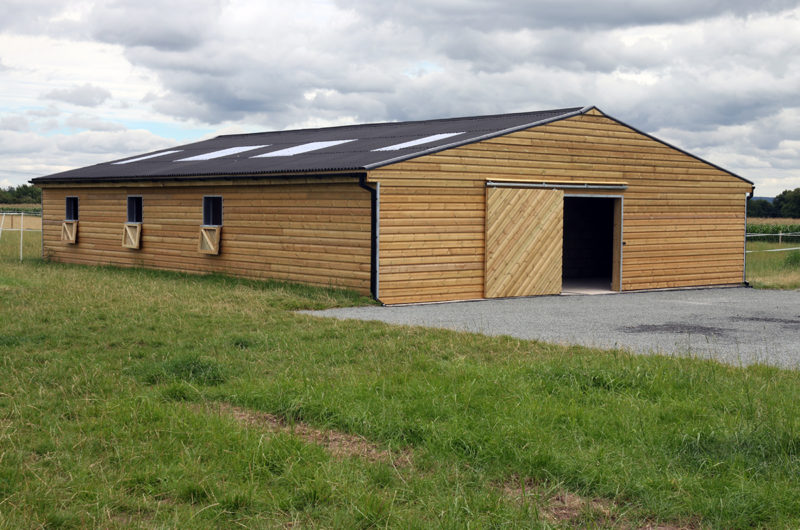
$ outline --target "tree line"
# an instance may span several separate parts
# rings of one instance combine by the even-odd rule
[[[793,190],[785,190],[775,197],[771,202],[764,199],[752,199],[747,202],[747,213],[748,217],[787,218],[800,218],[800,187]]]
[[[35,186],[23,184],[16,187],[0,188],[0,204],[22,204],[41,203],[41,189]]]

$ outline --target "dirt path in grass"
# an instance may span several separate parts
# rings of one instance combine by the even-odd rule
[[[378,461],[387,462],[397,466],[406,466],[410,464],[412,455],[409,451],[393,453],[380,447],[360,436],[329,429],[317,429],[301,422],[288,423],[280,417],[267,413],[254,411],[224,403],[204,406],[196,406],[195,409],[202,412],[211,412],[232,417],[242,424],[271,431],[291,434],[305,441],[319,445],[325,448],[336,458],[360,457],[373,462]]]
[[[514,476],[499,487],[507,498],[516,502],[536,504],[540,515],[551,524],[573,526],[595,525],[611,528],[646,530],[680,530],[696,528],[693,524],[676,526],[671,524],[649,523],[642,525],[631,524],[623,508],[611,500],[598,498],[586,498],[564,490],[549,491],[533,481]],[[329,429],[318,429],[301,422],[289,423],[276,415],[251,410],[225,403],[215,403],[203,405],[191,405],[194,411],[206,414],[210,413],[229,417],[246,426],[266,430],[270,432],[291,434],[305,441],[322,446],[334,457],[340,459],[354,457],[363,458],[371,462],[385,462],[397,467],[410,467],[413,461],[413,453],[408,449],[398,453],[388,451],[360,436]]]

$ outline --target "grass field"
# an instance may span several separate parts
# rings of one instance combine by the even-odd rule
[[[736,368],[699,360],[650,357],[445,331],[321,319],[295,314],[291,310],[369,303],[365,298],[343,292],[209,276],[67,266],[33,261],[0,265],[0,527],[342,527],[656,527],[797,527],[800,523],[800,373],[765,367]]]
[[[20,234],[18,230],[3,230],[0,236],[0,262],[11,260],[19,260],[20,250],[19,240]],[[24,260],[31,260],[38,261],[41,257],[41,231],[25,231],[23,235],[23,247],[22,252]]]
[[[747,243],[747,250],[752,252],[747,254],[747,280],[753,287],[769,289],[800,289],[800,250],[791,250],[776,252],[771,250],[796,248],[800,248],[800,238],[795,238],[795,240],[782,243],[757,241],[757,239],[750,239]]]

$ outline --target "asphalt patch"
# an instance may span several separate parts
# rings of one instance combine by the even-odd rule
[[[790,327],[800,326],[800,319],[788,319],[773,317],[757,317],[755,316],[751,317],[734,317],[729,320],[739,322],[755,322],[774,323],[779,324]]]
[[[664,324],[645,324],[634,326],[627,326],[618,328],[618,330],[628,333],[659,333],[680,334],[699,335],[720,337],[725,335],[733,330],[724,328],[682,323],[666,323]]]

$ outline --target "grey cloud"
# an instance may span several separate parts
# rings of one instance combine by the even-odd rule
[[[194,48],[204,41],[215,26],[220,14],[222,2],[218,0],[178,0],[167,2],[132,0],[116,0],[95,5],[89,20],[93,37],[104,42],[119,44],[132,47],[143,46],[165,51],[182,51]]]
[[[88,116],[80,115],[71,115],[65,120],[64,124],[68,127],[78,129],[83,129],[93,131],[118,131],[126,129],[122,125]]]
[[[5,155],[23,153],[35,153],[44,149],[47,143],[46,139],[33,133],[27,132],[0,130],[0,154]]]
[[[0,130],[0,155],[3,155],[4,164],[0,169],[0,181],[7,179],[15,185],[24,183],[31,178],[148,151],[158,150],[176,144],[175,140],[163,138],[146,131],[136,130],[91,132],[87,131],[72,135],[43,136],[33,133],[23,133]]]
[[[55,138],[55,144],[58,149],[64,152],[79,153],[102,156],[104,160],[113,159],[116,155],[120,156],[139,153],[166,147],[170,145],[174,145],[174,141],[159,137],[146,131],[136,130],[122,130],[109,132],[85,131],[77,134],[66,136],[59,136]]]
[[[504,29],[535,28],[602,28],[689,22],[726,14],[744,16],[755,13],[778,12],[798,6],[797,0],[767,0],[760,3],[749,0],[711,0],[703,2],[692,0],[612,0],[601,2],[588,2],[577,0],[507,0],[503,2],[492,0],[473,0],[465,2],[432,2],[428,0],[407,0],[400,2],[393,0],[362,2],[358,0],[337,0],[337,4],[345,8],[357,10],[373,20],[386,20],[401,21],[408,25],[427,27],[480,28]]]
[[[781,127],[767,127],[760,121],[794,105],[800,85],[800,38],[798,12],[776,16],[765,16],[798,6],[799,1],[645,0],[576,1],[480,0],[333,1],[295,0],[291,3],[200,1],[115,0],[96,4],[78,32],[85,37],[120,45],[132,65],[149,70],[161,82],[142,103],[160,114],[199,124],[246,124],[247,128],[277,129],[305,124],[418,119],[595,104],[608,113],[647,131],[667,131],[686,148],[712,154],[742,167],[770,157],[774,167],[784,164],[797,149],[798,121],[783,117]],[[97,105],[110,97],[110,93],[80,94],[76,87],[50,93],[58,100]],[[97,134],[114,129],[111,123],[75,116],[64,123]],[[119,149],[86,135],[98,149]],[[13,0],[31,21],[36,14]],[[146,151],[149,145],[131,146],[130,153]],[[52,8],[41,16],[56,14]]]
[[[95,107],[100,105],[111,97],[111,92],[103,88],[88,84],[69,88],[53,90],[42,97],[86,107]]]
[[[54,2],[50,0],[3,0],[0,4],[0,29],[8,29],[23,32],[35,31],[46,25],[48,19],[63,10],[64,6],[59,2]]]
[[[33,109],[26,111],[26,114],[35,118],[52,118],[60,115],[61,113],[58,109],[51,105],[45,108]]]
[[[10,116],[6,116],[0,117],[0,130],[23,132],[30,130],[30,121],[23,116],[17,115],[12,115]]]

